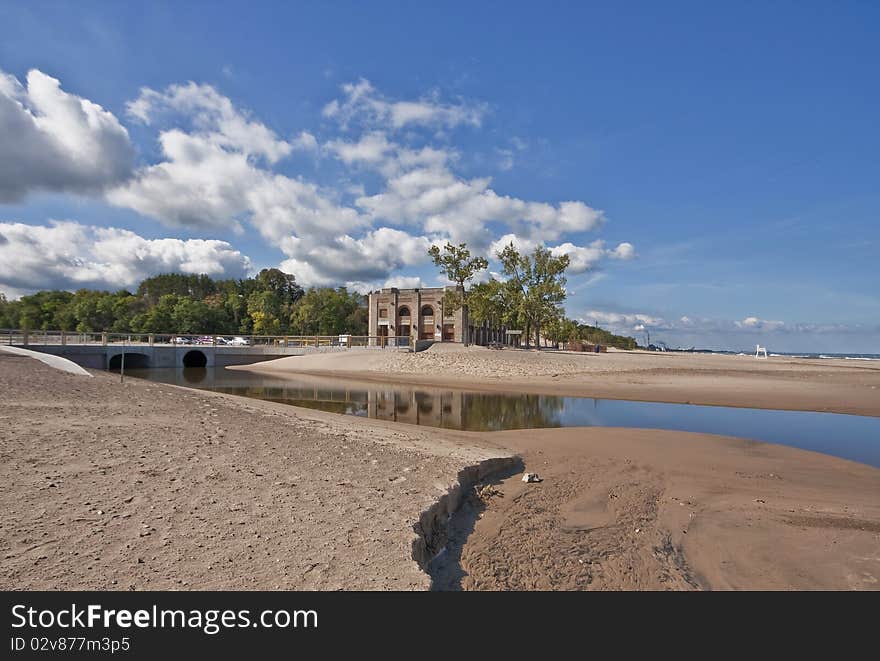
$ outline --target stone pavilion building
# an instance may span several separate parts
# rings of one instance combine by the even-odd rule
[[[470,326],[470,341],[474,344],[507,343],[506,328],[489,328],[488,323],[474,325],[469,323],[466,312],[461,308],[454,311],[444,310],[442,300],[446,291],[454,291],[454,286],[447,287],[405,289],[387,288],[369,294],[369,335],[384,338],[409,338],[409,342],[422,341],[451,342],[462,342],[465,327]]]

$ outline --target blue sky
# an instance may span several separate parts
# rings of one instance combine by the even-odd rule
[[[388,284],[438,284],[424,251],[431,241],[464,240],[485,253],[512,237],[525,248],[540,242],[573,258],[567,313],[606,327],[678,345],[741,349],[762,342],[772,350],[880,352],[878,102],[880,9],[872,3],[630,3],[618,7],[588,3],[248,3],[9,3],[0,4],[0,286],[10,297],[45,287],[120,287],[161,270],[203,271],[232,277],[279,264],[307,284],[346,284],[363,290]]]

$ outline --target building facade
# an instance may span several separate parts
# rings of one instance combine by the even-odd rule
[[[466,311],[461,308],[454,311],[444,310],[443,297],[446,292],[455,290],[454,286],[448,287],[406,289],[386,288],[369,294],[369,335],[384,338],[408,338],[409,342],[424,340],[443,342],[462,342],[464,330],[469,324]],[[485,324],[470,325],[470,341],[475,344],[506,343],[505,328],[492,328]]]

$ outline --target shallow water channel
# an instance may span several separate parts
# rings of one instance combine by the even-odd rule
[[[719,434],[769,442],[815,451],[880,467],[880,418],[828,413],[675,404],[531,394],[493,393],[353,381],[303,375],[268,376],[219,368],[126,370],[126,375],[166,383],[240,395],[343,414],[452,429],[474,431],[584,426],[654,428]]]

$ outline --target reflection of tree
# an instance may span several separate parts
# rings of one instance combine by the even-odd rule
[[[559,415],[564,405],[564,398],[552,396],[525,394],[512,396],[489,393],[462,393],[462,404],[461,429],[471,431],[493,431],[509,429],[560,427]]]

